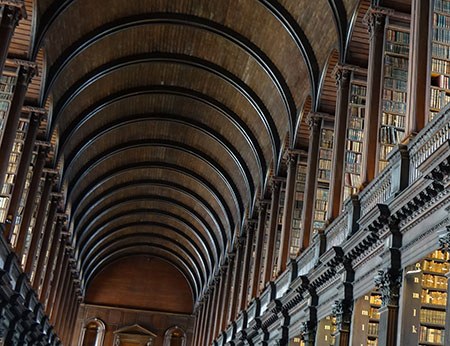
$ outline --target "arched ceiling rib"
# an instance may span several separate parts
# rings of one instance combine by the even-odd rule
[[[319,77],[326,65],[330,52],[335,48],[342,55],[348,25],[356,0],[317,0],[313,2],[292,2],[288,0],[208,1],[198,0],[190,1],[138,0],[125,3],[121,0],[42,0],[37,2],[38,28],[33,48],[34,57],[43,46],[48,68],[44,94],[53,100],[51,135],[59,142],[55,160],[61,170],[60,186],[63,191],[77,261],[86,285],[105,266],[117,259],[138,252],[161,257],[177,266],[190,283],[195,300],[201,295],[232,245],[247,210],[251,210],[257,190],[263,190],[270,162],[275,162],[275,172],[286,133],[292,143],[300,111],[307,96],[313,105],[318,99]],[[308,143],[306,138],[296,138],[298,143]],[[334,21],[336,25],[322,25]]]

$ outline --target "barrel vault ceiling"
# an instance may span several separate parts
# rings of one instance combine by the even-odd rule
[[[224,260],[260,192],[264,190],[269,172],[277,173],[283,148],[298,143],[307,143],[307,138],[296,138],[300,127],[302,110],[307,99],[316,110],[328,59],[333,51],[338,51],[342,61],[358,0],[352,0],[189,0],[168,1],[164,0],[39,0],[34,4],[33,15],[36,21],[32,57],[42,56],[45,67],[42,72],[43,90],[38,103],[50,105],[48,135],[56,144],[54,161],[60,172],[60,186],[64,196],[64,209],[69,215],[68,224],[84,288],[107,263],[132,254],[150,254],[170,262],[182,272],[190,284],[195,302],[201,296],[217,269]]]

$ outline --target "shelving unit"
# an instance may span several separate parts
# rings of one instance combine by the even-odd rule
[[[286,193],[286,182],[280,182],[280,198],[278,208],[278,218],[276,228],[275,240],[275,244],[272,271],[272,277],[275,278],[278,273],[278,255],[280,250],[281,240],[282,223],[284,211],[284,205]]]
[[[360,179],[362,159],[364,134],[364,123],[366,99],[366,76],[353,71],[351,76],[349,102],[349,109],[347,119],[346,145],[344,169],[343,202],[352,195],[357,193],[361,182]]]
[[[328,205],[329,189],[332,165],[333,141],[334,133],[331,124],[326,125],[324,120],[324,125],[322,126],[319,149],[317,180],[317,187],[315,196],[315,200],[313,224],[313,230],[314,234],[325,228],[325,224]]]
[[[431,56],[430,109],[428,121],[431,121],[434,117],[444,106],[450,102],[450,2],[443,0],[435,0],[433,10],[432,49]]]
[[[409,25],[402,26],[404,23],[399,23],[389,18],[389,22],[385,34],[385,42],[383,80],[382,109],[380,122],[379,135],[379,164],[378,168],[381,172],[388,163],[387,159],[388,155],[394,146],[398,144],[403,138],[405,131],[407,100],[407,89],[409,54],[409,46],[410,42]]]
[[[296,172],[295,192],[294,197],[293,218],[292,222],[291,239],[290,254],[291,258],[297,257],[301,248],[301,235],[302,213],[304,197],[305,186],[307,170],[307,164],[304,157],[300,156],[298,162]]]
[[[372,291],[369,297],[369,306],[368,315],[369,319],[367,329],[367,346],[378,346],[379,322],[380,317],[379,310],[381,303],[381,296],[377,291]]]
[[[19,66],[13,66],[6,64],[3,71],[3,74],[0,78],[0,143],[1,143],[6,122],[8,117],[10,106],[17,81],[17,78],[19,70]]]
[[[420,316],[420,322],[419,345],[445,345],[444,339],[447,295],[447,279],[445,275],[450,270],[449,257],[437,249],[421,262],[419,266],[422,270],[422,278],[421,282],[422,286]]]
[[[6,219],[11,196],[13,189],[18,167],[20,163],[20,159],[22,154],[23,147],[29,120],[24,116],[20,120],[17,128],[15,141],[10,155],[9,160],[6,177],[1,188],[0,195],[0,222],[3,223]]]

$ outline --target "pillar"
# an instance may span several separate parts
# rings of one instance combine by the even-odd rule
[[[302,212],[302,251],[308,248],[311,238],[311,234],[314,206],[314,202],[316,189],[318,160],[320,139],[320,135],[322,119],[317,113],[310,113],[308,116],[308,121],[310,132],[308,151],[308,159],[307,163],[308,167],[305,184],[304,201]]]
[[[17,215],[22,197],[31,161],[36,138],[40,123],[41,115],[33,112],[30,117],[30,121],[18,169],[8,210],[8,214],[5,227],[5,237],[9,240],[11,240],[16,222]]]
[[[327,214],[327,220],[332,221],[339,215],[342,209],[342,194],[344,182],[343,172],[344,172],[345,157],[347,121],[349,98],[349,93],[351,72],[344,67],[340,66],[336,72],[337,95],[334,128],[334,133],[333,154],[330,187],[330,191]]]
[[[253,263],[253,274],[251,280],[251,297],[256,297],[260,294],[259,287],[261,272],[261,261],[265,231],[265,225],[267,209],[267,202],[260,200],[257,205],[258,215],[258,221],[257,225],[256,234],[255,259]]]
[[[28,274],[30,279],[32,277],[32,273],[35,262],[38,249],[39,241],[45,225],[45,223],[47,208],[54,182],[54,175],[47,173],[46,179],[42,193],[36,219],[36,222],[32,231],[31,236],[30,246],[28,252],[24,271]]]
[[[5,63],[7,57],[10,44],[12,38],[16,27],[19,21],[22,17],[22,12],[21,8],[17,6],[4,4],[4,1],[0,1],[0,6],[4,6],[0,23],[0,75],[2,74]]]
[[[56,293],[60,285],[62,279],[63,269],[65,262],[66,256],[66,239],[63,237],[61,238],[59,254],[56,265],[54,270],[55,272],[51,281],[49,289],[50,294],[47,303],[46,308],[46,312],[50,319],[50,317],[52,312],[55,304],[56,297]]]
[[[212,294],[212,290],[211,292],[210,288],[206,294],[205,309],[202,324],[202,330],[201,337],[199,345],[202,346],[206,345],[208,326],[208,318],[211,307]]]
[[[367,185],[376,176],[378,169],[377,146],[378,148],[378,135],[379,117],[383,70],[382,69],[382,63],[384,46],[384,33],[386,18],[384,14],[374,12],[369,9],[368,22],[368,28],[370,37],[367,86],[366,109],[364,124],[364,136],[363,155],[361,175],[361,180],[362,186]]]
[[[416,135],[427,123],[427,117],[429,113],[429,82],[428,68],[425,68],[428,64],[430,34],[430,30],[427,29],[430,27],[430,0],[412,0],[411,31],[411,40],[409,60],[410,62],[408,84],[408,106],[406,122],[407,126],[405,134],[408,138]]]
[[[239,237],[237,241],[237,253],[235,261],[235,268],[233,280],[233,290],[232,299],[230,300],[231,306],[231,312],[229,318],[229,322],[236,319],[237,315],[239,311],[239,299],[241,276],[242,271],[243,253],[243,247],[245,238]]]
[[[246,309],[248,302],[248,292],[250,269],[250,265],[253,249],[254,237],[254,233],[255,226],[253,220],[248,220],[246,227],[247,231],[246,232],[246,240],[245,247],[244,260],[242,274],[242,282],[240,296],[240,309],[241,311]]]
[[[50,245],[50,241],[53,235],[54,227],[53,227],[56,216],[58,205],[60,201],[60,197],[53,196],[51,200],[43,236],[37,261],[36,270],[35,274],[32,281],[32,285],[36,292],[37,292],[40,285],[40,280],[43,269],[45,264],[46,254]]]
[[[42,288],[39,295],[41,302],[44,302],[47,292],[49,285],[53,267],[57,259],[57,252],[58,244],[60,240],[61,233],[65,218],[63,217],[59,217],[56,223],[54,234],[50,246],[48,262],[45,271],[42,270],[37,272],[36,275],[35,280],[43,280]]]
[[[3,186],[6,176],[9,162],[9,158],[13,147],[20,118],[28,86],[35,72],[35,68],[30,66],[21,66],[20,69],[9,112],[8,118],[5,126],[3,138],[0,147],[0,182]]]
[[[226,281],[227,265],[223,265],[220,269],[220,284],[219,288],[218,297],[215,310],[215,315],[213,321],[214,324],[213,339],[217,337],[220,330],[219,321],[220,323],[220,314],[223,314],[223,306],[222,306],[225,287]]]
[[[220,322],[219,327],[222,332],[226,327],[229,320],[229,309],[227,308],[229,304],[232,284],[233,272],[235,267],[234,264],[235,253],[228,253],[228,264],[226,280],[226,286],[221,305],[222,305],[222,313],[220,317]]]
[[[282,182],[274,177],[272,180],[271,190],[272,190],[271,200],[270,215],[267,240],[266,252],[264,266],[264,270],[263,283],[264,287],[272,280],[274,256],[275,240],[277,230],[278,222],[278,216],[280,200],[280,191]]]
[[[41,146],[39,149],[38,155],[35,166],[33,172],[32,180],[31,180],[27,198],[24,209],[24,212],[18,235],[17,236],[17,241],[15,246],[15,250],[19,257],[22,258],[25,248],[24,248],[31,220],[35,209],[35,205],[40,184],[43,170],[47,157],[48,149]]]
[[[293,211],[294,207],[294,199],[296,183],[296,177],[298,161],[298,154],[295,152],[289,152],[288,154],[286,186],[282,224],[282,228],[280,240],[280,249],[278,259],[279,268],[278,271],[278,275],[285,271],[290,255],[291,236]]]
[[[219,286],[219,277],[216,275],[213,282],[214,283],[213,292],[211,303],[210,313],[208,317],[207,340],[206,338],[207,344],[208,345],[210,345],[215,336],[213,335],[214,329],[214,317],[216,312],[216,308],[217,302],[219,298],[218,294]]]

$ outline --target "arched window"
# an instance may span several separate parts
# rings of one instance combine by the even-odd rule
[[[186,346],[187,341],[186,338],[186,333],[180,327],[176,326],[169,328],[166,332],[164,338],[164,346]]]
[[[103,343],[105,331],[105,326],[104,322],[97,318],[93,318],[86,321],[82,329],[81,333],[79,346],[103,346]]]

